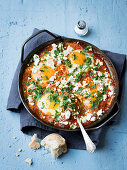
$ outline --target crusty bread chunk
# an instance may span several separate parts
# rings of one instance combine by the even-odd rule
[[[33,149],[39,149],[40,148],[40,144],[41,143],[37,142],[37,134],[34,134],[32,138],[30,139],[32,140],[29,144],[29,146]]]
[[[67,151],[67,147],[66,142],[64,138],[58,134],[54,133],[51,134],[47,136],[41,141],[41,145],[45,147],[47,150],[51,151],[52,156],[56,158],[57,157],[61,155],[62,153],[66,153]]]

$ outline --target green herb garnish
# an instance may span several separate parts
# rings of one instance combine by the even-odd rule
[[[55,122],[58,121],[59,121],[59,114],[57,113],[60,113],[56,110],[55,109],[55,114],[54,119],[55,117]]]
[[[44,101],[43,103],[42,101],[42,105],[41,109],[44,109],[45,107]]]

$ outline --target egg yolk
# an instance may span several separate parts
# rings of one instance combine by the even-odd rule
[[[80,51],[75,51],[71,53],[70,54],[69,58],[73,59],[73,63],[80,65],[84,63],[84,61],[86,58],[84,54],[80,53]]]
[[[55,103],[55,101],[50,102],[49,98],[48,97],[49,95],[48,94],[44,97],[45,99],[45,108],[48,109],[58,109],[58,108],[60,104],[60,101],[59,103]]]
[[[33,79],[37,80],[38,77],[41,81],[45,81],[48,80],[53,76],[55,72],[51,67],[47,66],[43,66],[38,69],[40,70],[38,70],[34,73],[32,73],[32,75]]]

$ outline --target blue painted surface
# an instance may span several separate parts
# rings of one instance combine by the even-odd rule
[[[31,150],[28,146],[30,140],[30,136],[25,135],[20,131],[19,114],[10,112],[5,109],[13,75],[20,57],[21,45],[26,38],[31,35],[33,28],[37,27],[40,29],[44,28],[62,35],[75,38],[79,38],[74,32],[73,28],[79,19],[83,19],[87,22],[89,29],[89,34],[82,39],[90,42],[102,49],[106,49],[115,52],[123,53],[127,54],[127,0],[100,0],[96,1],[92,0],[38,0],[0,0],[0,75],[1,79],[0,84],[0,170],[27,170],[31,169],[42,170],[55,170],[75,170],[79,169],[84,170],[127,170],[127,128],[126,124],[127,116],[126,112],[127,110],[127,103],[126,105],[127,97],[127,88],[124,89],[124,91],[121,103],[121,115],[118,124],[105,129],[101,137],[101,140],[97,150],[94,154],[89,154],[83,150],[71,150],[60,158],[55,160],[51,156],[47,151],[41,149],[36,151]],[[28,157],[33,158],[33,164],[31,167],[23,161]],[[19,157],[14,156],[20,147],[26,151],[20,153]],[[126,76],[124,87],[127,87],[127,73]],[[18,137],[15,139],[11,138],[14,136]],[[11,144],[11,148],[7,147]]]

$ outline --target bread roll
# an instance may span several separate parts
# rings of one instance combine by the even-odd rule
[[[57,157],[61,155],[62,153],[66,153],[67,151],[67,147],[66,142],[64,138],[58,134],[54,133],[51,134],[47,136],[41,141],[41,145],[45,147],[47,150],[51,151],[52,156],[56,158]]]

